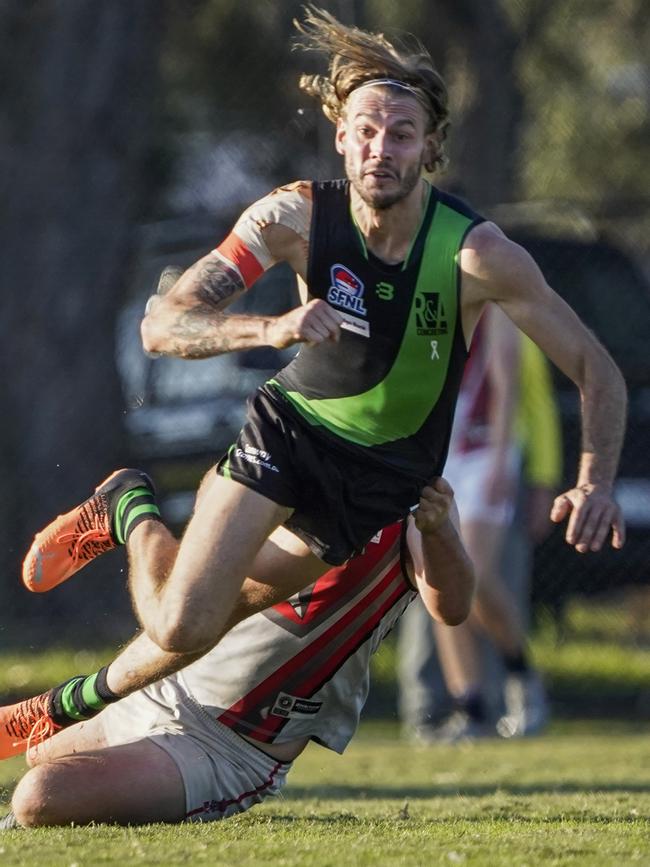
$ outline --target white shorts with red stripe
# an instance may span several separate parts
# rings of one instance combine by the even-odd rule
[[[512,522],[515,510],[517,489],[517,480],[520,470],[521,456],[519,446],[513,445],[508,452],[506,463],[506,472],[510,481],[511,495],[496,503],[490,503],[487,499],[487,483],[494,458],[494,452],[490,445],[465,452],[450,452],[443,473],[453,488],[461,522],[480,522],[498,526],[507,526]]]
[[[108,746],[114,746],[147,738],[167,752],[179,769],[185,787],[186,803],[186,821],[201,822],[222,819],[247,810],[253,805],[279,793],[285,782],[291,763],[277,761],[260,750],[214,719],[182,689],[173,675],[107,707],[100,716]]]

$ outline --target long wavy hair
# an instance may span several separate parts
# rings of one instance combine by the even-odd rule
[[[299,35],[295,43],[300,48],[322,52],[329,56],[328,75],[301,75],[299,87],[309,95],[318,99],[327,118],[335,123],[345,115],[345,105],[351,93],[365,83],[377,79],[388,78],[408,86],[410,91],[425,108],[429,122],[428,132],[436,133],[439,148],[424,167],[430,172],[445,165],[444,142],[449,124],[447,87],[435,68],[429,53],[415,37],[407,36],[408,40],[390,41],[381,33],[371,33],[352,26],[346,26],[325,10],[310,5],[306,7],[303,21],[293,20]]]

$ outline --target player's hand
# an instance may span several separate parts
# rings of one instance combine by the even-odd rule
[[[614,548],[621,549],[625,541],[625,525],[621,510],[609,489],[596,485],[586,484],[564,492],[555,498],[550,515],[552,521],[559,523],[568,517],[568,524],[565,536],[567,543],[575,547],[578,552],[600,551],[611,530],[611,543]]]
[[[453,489],[443,477],[437,477],[428,485],[424,487],[421,493],[418,507],[414,514],[414,518],[417,529],[424,534],[434,533],[448,518],[454,495]]]
[[[322,299],[314,299],[308,303],[272,320],[268,326],[267,337],[268,344],[278,349],[286,348],[298,343],[304,343],[315,345],[328,340],[333,341],[339,341],[343,316]]]

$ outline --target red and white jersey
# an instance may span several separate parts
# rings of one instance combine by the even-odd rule
[[[365,552],[340,567],[330,569],[314,583],[285,602],[252,616],[235,626],[211,652],[179,673],[179,679],[191,696],[222,724],[262,742],[281,743],[306,736],[338,752],[343,752],[356,730],[369,687],[369,660],[416,593],[404,575],[401,555],[403,522],[399,522],[381,531],[367,546]]]
[[[489,417],[489,409],[491,397],[491,388],[488,373],[488,349],[485,337],[485,316],[479,320],[474,333],[467,362],[464,371],[456,406],[449,448],[449,455],[460,454],[486,447],[489,443],[490,422]]]

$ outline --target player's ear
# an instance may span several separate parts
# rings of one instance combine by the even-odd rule
[[[335,147],[338,154],[345,155],[345,148],[346,132],[344,120],[340,118],[336,122],[335,143]]]
[[[439,134],[436,131],[425,135],[424,156],[423,164],[426,171],[431,172],[435,170],[440,155],[441,145]]]

